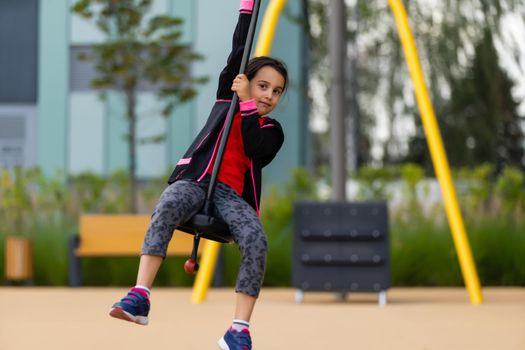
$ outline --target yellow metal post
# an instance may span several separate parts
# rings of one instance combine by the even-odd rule
[[[204,240],[205,244],[199,264],[200,265],[194,284],[192,295],[192,303],[198,304],[205,300],[207,290],[211,284],[211,282],[220,250],[220,243],[209,240]]]
[[[271,51],[271,44],[272,44],[276,29],[278,24],[278,20],[283,9],[287,2],[287,0],[272,0],[269,4],[265,13],[262,23],[261,28],[257,42],[255,52],[255,57],[269,55]]]
[[[453,183],[447,158],[444,149],[439,129],[424,79],[414,39],[409,25],[407,13],[401,0],[387,0],[394,15],[400,38],[404,51],[411,78],[414,85],[416,97],[433,163],[443,196],[447,215],[464,280],[472,304],[481,304],[483,300],[478,276],[458,203],[457,197]]]
[[[212,241],[205,240],[205,246],[202,253],[199,270],[196,277],[192,293],[192,303],[201,303],[205,300],[207,290],[211,284],[212,277],[214,272],[220,249],[220,243]],[[255,56],[268,55],[271,50],[271,46],[280,14],[287,0],[272,0],[265,13],[262,25],[256,45]]]

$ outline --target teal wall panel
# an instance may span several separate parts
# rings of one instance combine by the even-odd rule
[[[98,174],[104,174],[104,166],[105,140],[104,135],[105,125],[105,117],[104,104],[100,102],[98,95],[93,92],[77,92],[70,95],[69,106],[68,155],[68,173],[73,174],[78,174],[84,172],[92,172]]]
[[[67,119],[68,99],[69,28],[69,0],[55,0],[53,1],[39,1],[39,56],[38,103],[37,162],[45,173],[52,174],[59,170],[67,170],[67,152],[68,124]]]
[[[163,104],[159,102],[158,96],[154,93],[141,93],[138,99],[137,110],[140,115],[135,129],[137,138],[136,146],[137,156],[137,176],[140,178],[149,178],[158,176],[164,174],[166,170],[167,148],[167,142],[164,140],[157,142],[150,142],[151,138],[157,137],[162,135],[167,137],[167,129],[168,121],[161,114]]]
[[[106,129],[105,133],[106,141],[106,159],[105,164],[106,175],[120,169],[128,170],[129,159],[127,142],[125,138],[128,133],[128,124],[125,115],[125,103],[124,98],[121,94],[115,93],[109,93],[105,101],[106,113]]]

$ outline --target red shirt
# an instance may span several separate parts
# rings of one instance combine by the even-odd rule
[[[217,180],[226,184],[236,191],[241,196],[242,196],[244,185],[244,177],[247,170],[250,166],[250,159],[244,154],[244,145],[241,130],[241,125],[242,121],[241,112],[238,112],[234,117],[234,118],[226,146]],[[211,174],[214,166],[216,154],[214,156],[213,165],[208,170],[208,174]]]

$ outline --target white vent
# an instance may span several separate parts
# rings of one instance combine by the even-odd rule
[[[24,161],[26,133],[25,117],[21,116],[0,116],[0,166],[4,168],[10,168],[18,166],[23,166],[25,162]]]
[[[10,169],[17,166],[30,167],[36,165],[36,105],[0,105],[0,168],[5,168]]]

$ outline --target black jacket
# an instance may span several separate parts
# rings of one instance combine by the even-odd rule
[[[219,138],[224,126],[227,114],[233,95],[231,88],[234,79],[239,72],[242,57],[250,21],[252,15],[241,11],[233,37],[232,51],[228,57],[227,64],[220,74],[216,101],[204,126],[178,163],[170,177],[168,183],[172,183],[180,179],[189,179],[199,181],[205,176],[218,146]],[[259,205],[261,193],[261,178],[262,168],[271,162],[281,147],[284,141],[284,136],[281,125],[274,119],[259,116],[256,110],[243,111],[241,128],[245,155],[251,159],[251,165],[244,177],[244,187],[242,196],[259,214]],[[235,111],[239,111],[239,105]]]

